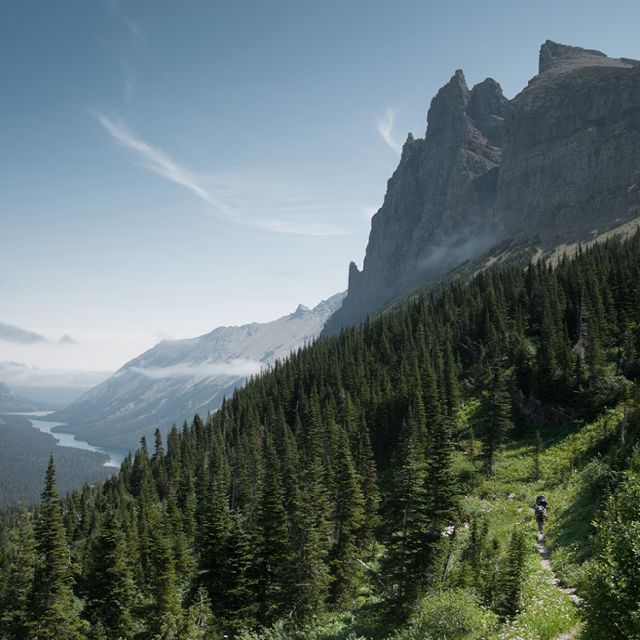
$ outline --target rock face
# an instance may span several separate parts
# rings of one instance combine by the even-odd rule
[[[52,415],[50,419],[69,424],[71,431],[94,444],[125,449],[137,447],[142,434],[151,437],[156,426],[165,434],[173,423],[181,424],[185,419],[190,421],[197,412],[204,418],[208,411],[218,408],[224,396],[229,395],[251,375],[316,338],[327,320],[341,304],[344,293],[332,297],[311,309],[301,305],[293,313],[268,323],[254,323],[237,327],[220,327],[205,335],[185,340],[166,340],[127,363],[109,379],[85,393],[68,407]]]
[[[540,51],[539,73],[517,97],[507,102],[499,85],[491,78],[469,89],[460,70],[434,97],[428,113],[428,128],[424,139],[407,138],[398,167],[389,181],[383,205],[373,220],[362,272],[352,263],[349,270],[349,291],[341,309],[327,323],[324,334],[330,334],[381,310],[396,297],[438,277],[467,260],[476,258],[506,239],[534,238],[545,251],[560,244],[590,238],[640,215],[640,64],[628,59],[614,60],[601,53],[546,41]]]

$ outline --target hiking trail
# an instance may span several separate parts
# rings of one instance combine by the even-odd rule
[[[576,592],[576,588],[565,588],[561,586],[553,570],[550,557],[550,553],[545,543],[544,532],[538,533],[537,545],[537,549],[540,556],[542,568],[549,574],[549,582],[558,588],[562,592],[569,596],[573,603],[578,606],[584,601]],[[579,630],[578,626],[556,637],[555,640],[574,640],[577,636]]]

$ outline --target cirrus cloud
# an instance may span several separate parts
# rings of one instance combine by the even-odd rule
[[[134,154],[148,170],[188,190],[207,205],[207,212],[234,223],[274,232],[310,236],[338,236],[349,235],[345,230],[337,226],[320,222],[314,218],[322,214],[326,203],[320,200],[310,206],[294,194],[265,192],[264,182],[255,186],[251,180],[222,176],[206,178],[181,165],[160,149],[148,143],[132,132],[122,120],[111,118],[102,113],[90,111],[111,137]],[[255,198],[259,193],[263,199]]]

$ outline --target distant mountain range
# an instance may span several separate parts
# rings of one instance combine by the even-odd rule
[[[41,402],[25,398],[14,394],[6,383],[0,382],[0,413],[9,413],[46,411],[52,408],[51,406]]]
[[[250,376],[318,337],[327,319],[341,306],[345,294],[337,294],[312,309],[300,305],[295,312],[271,322],[218,328],[200,337],[182,340],[165,340],[146,352],[130,361],[103,383],[86,392],[69,406],[53,414],[50,419],[68,424],[72,432],[93,443],[115,448],[136,448],[142,435],[150,436],[158,426],[165,434],[174,422],[179,425],[186,419],[191,420],[196,412],[203,416],[219,406],[224,396],[229,395]]]

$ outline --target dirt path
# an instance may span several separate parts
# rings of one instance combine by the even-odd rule
[[[545,543],[544,537],[544,533],[538,533],[537,549],[541,559],[541,564],[543,568],[549,575],[549,581],[561,591],[567,595],[575,605],[579,605],[583,602],[582,598],[575,593],[575,588],[564,588],[560,586],[552,567],[550,557],[550,553]],[[578,633],[578,626],[558,636],[553,640],[576,640]]]
[[[539,533],[538,536],[537,548],[541,559],[541,564],[544,570],[550,574],[549,581],[561,591],[569,596],[572,601],[577,605],[580,605],[583,601],[581,597],[576,594],[575,588],[564,588],[559,586],[559,582],[554,573],[550,559],[550,553],[544,541],[544,533]],[[557,640],[565,640],[565,636],[561,636]],[[568,639],[573,636],[567,636]]]

